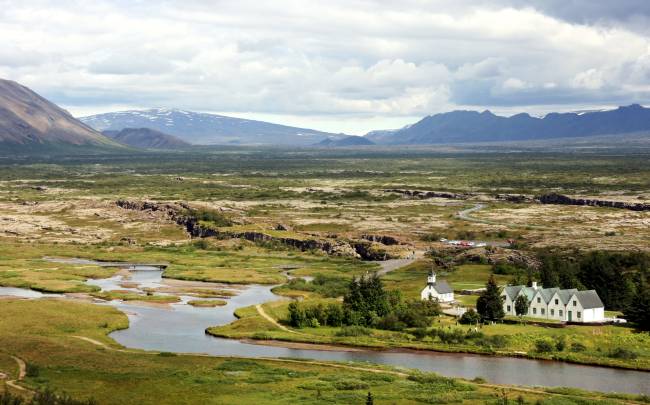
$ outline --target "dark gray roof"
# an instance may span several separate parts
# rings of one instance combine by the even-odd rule
[[[541,289],[539,290],[544,301],[544,302],[548,304],[555,293],[559,291],[559,288],[547,288],[545,289]]]
[[[562,303],[565,305],[569,302],[570,299],[573,295],[575,293],[579,290],[576,289],[566,289],[558,291],[558,294],[560,298]]]
[[[575,295],[581,304],[584,309],[588,309],[604,307],[604,306],[596,291],[594,290],[588,290],[586,291],[579,291],[575,292]]]
[[[507,294],[510,299],[514,301],[517,296],[521,290],[521,289],[525,287],[521,285],[517,286],[506,286],[503,291]]]
[[[445,294],[452,293],[453,291],[449,284],[444,280],[441,280],[434,283],[431,285],[435,290],[438,294]]]

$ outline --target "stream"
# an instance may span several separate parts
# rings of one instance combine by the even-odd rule
[[[298,349],[252,344],[236,340],[213,337],[205,334],[206,327],[226,324],[235,320],[234,311],[239,308],[279,299],[271,290],[271,286],[250,285],[236,290],[238,294],[227,300],[227,306],[208,308],[195,307],[187,304],[188,300],[198,298],[181,295],[181,302],[167,306],[145,306],[141,304],[116,301],[98,304],[114,306],[127,314],[130,322],[129,329],[112,332],[109,336],[125,347],[137,349],[184,353],[197,353],[214,355],[255,358],[262,357],[286,357],[330,361],[349,361],[377,363],[439,373],[444,376],[470,379],[481,377],[491,383],[500,384],[554,387],[558,386],[578,388],[593,391],[644,394],[650,395],[650,372],[627,370],[595,366],[588,366],[552,361],[455,353],[397,350],[364,350],[358,351]],[[131,266],[129,281],[140,284],[134,290],[146,287],[156,288],[164,285],[162,271],[149,267]],[[0,296],[13,296],[34,299],[61,295],[43,294],[27,289],[0,287]],[[106,279],[88,280],[88,284],[96,285],[103,290],[126,290],[120,285],[123,276],[119,275]]]

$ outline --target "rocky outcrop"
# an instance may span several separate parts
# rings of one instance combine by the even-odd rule
[[[284,237],[271,235],[260,231],[235,231],[202,225],[196,218],[187,214],[191,208],[185,204],[166,204],[142,201],[117,200],[116,205],[122,208],[132,210],[158,212],[163,213],[169,219],[184,227],[191,236],[200,238],[211,237],[223,239],[239,238],[255,242],[277,243],[304,251],[319,250],[333,256],[355,257],[365,260],[385,260],[395,258],[384,249],[382,244],[365,240],[336,240]]]
[[[473,196],[473,194],[463,193],[438,192],[434,191],[411,190],[405,189],[385,189],[382,191],[389,193],[396,193],[401,194],[407,197],[421,199],[437,198],[454,199],[459,199],[463,200]]]
[[[524,195],[516,194],[497,194],[495,197],[496,200],[498,200],[516,203],[528,203],[536,201],[533,197]]]
[[[373,242],[377,242],[387,246],[397,245],[401,244],[400,241],[393,237],[388,235],[381,235],[363,234],[362,236],[361,234],[361,239],[367,240]]]
[[[584,206],[590,206],[614,208],[625,209],[636,211],[650,211],[650,204],[644,203],[634,203],[619,201],[615,201],[592,199],[571,198],[565,195],[554,193],[548,193],[540,196],[536,198],[540,203],[545,204],[573,205]]]

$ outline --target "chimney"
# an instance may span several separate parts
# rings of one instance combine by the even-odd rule
[[[535,290],[537,290],[537,283],[538,282],[534,281],[532,283],[532,288]]]

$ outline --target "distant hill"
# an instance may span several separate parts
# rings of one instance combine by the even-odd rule
[[[122,144],[139,148],[152,149],[178,149],[191,146],[190,144],[174,136],[163,133],[159,131],[148,128],[126,128],[119,131],[115,130],[107,130],[103,131],[104,135]]]
[[[524,113],[508,117],[498,116],[488,111],[481,112],[471,111],[456,111],[428,116],[414,124],[395,131],[376,131],[365,135],[369,139],[380,144],[433,144],[537,140],[623,134],[650,131],[650,109],[636,104],[612,110],[575,113],[551,113],[542,118],[533,117]]]
[[[99,131],[112,130],[121,130],[125,128],[151,128],[177,137],[192,144],[230,144],[255,145],[308,146],[319,142],[329,137],[340,137],[340,135],[307,129],[288,126],[259,121],[235,118],[225,116],[172,109],[151,109],[147,110],[114,112],[79,118],[83,122]]]
[[[339,137],[333,138],[334,137],[329,137],[318,143],[314,146],[325,147],[344,147],[363,146],[372,145],[376,144],[367,138],[359,136],[347,136],[343,137]]]
[[[116,147],[122,149],[124,148],[73,117],[66,111],[42,97],[28,88],[13,81],[0,79],[0,151],[25,149],[25,150],[65,148],[69,146],[86,147]]]

